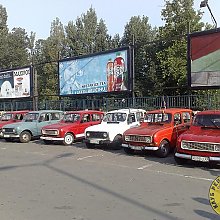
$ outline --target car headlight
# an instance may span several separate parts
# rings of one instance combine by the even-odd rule
[[[187,143],[185,141],[181,141],[181,148],[183,149],[187,149],[188,147]]]
[[[13,132],[14,133],[16,133],[16,129],[14,127]]]
[[[108,136],[107,132],[104,132],[103,135],[104,138],[107,138]]]
[[[90,132],[86,132],[86,137],[90,137]]]
[[[220,152],[220,145],[216,145],[215,147],[215,151]]]
[[[145,137],[145,142],[147,143],[151,143],[152,142],[152,138],[150,136],[146,136],[148,137]]]
[[[131,138],[127,135],[125,135],[125,139],[124,137],[125,141],[129,141],[130,139]]]
[[[2,132],[5,132],[5,129],[3,127]]]

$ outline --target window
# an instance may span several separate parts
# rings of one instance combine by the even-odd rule
[[[100,121],[101,119],[101,115],[99,114],[94,114],[96,113],[92,114],[92,121]]]
[[[128,118],[128,122],[131,123],[135,122],[135,115],[133,114],[129,114]]]
[[[55,113],[51,113],[51,120],[60,120],[61,118],[61,117],[60,113],[56,112]]]
[[[182,115],[184,124],[185,123],[191,122],[190,121],[190,113],[188,112],[183,112]]]
[[[176,125],[181,124],[181,117],[180,113],[176,113],[174,116],[174,124]]]
[[[88,114],[84,114],[82,119],[82,123],[87,122],[91,121],[90,120],[90,115]]]

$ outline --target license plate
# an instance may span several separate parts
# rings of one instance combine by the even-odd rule
[[[142,150],[142,147],[138,146],[131,146],[130,144],[130,148],[134,150]]]
[[[10,137],[10,135],[4,134],[5,139],[6,138]]]
[[[205,162],[209,162],[209,158],[207,157],[196,156],[192,156],[192,160],[196,161]]]
[[[91,138],[90,143],[95,144],[99,144],[99,140],[93,139],[92,140]]]

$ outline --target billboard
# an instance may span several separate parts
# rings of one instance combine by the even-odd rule
[[[131,48],[127,47],[114,50],[93,54],[86,56],[71,58],[59,61],[59,81],[60,95],[69,95],[99,93],[116,92],[125,91],[129,91],[131,88],[132,79],[131,78],[130,68],[131,63],[130,58],[130,49]]]
[[[219,60],[220,54],[220,29],[212,29],[212,30],[194,33],[189,35],[189,42],[188,40],[189,46],[189,57],[188,61],[189,67],[189,85],[193,88],[199,88],[203,89],[206,88],[208,89],[213,88],[220,88],[220,58]]]
[[[10,98],[19,98],[30,97],[31,93],[31,67],[23,67],[25,68],[16,69],[12,69],[8,70],[0,71],[0,97],[1,99]]]

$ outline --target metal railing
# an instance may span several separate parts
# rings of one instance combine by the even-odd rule
[[[147,97],[124,98],[120,98],[86,99],[58,100],[55,101],[49,100],[38,101],[38,109],[57,109],[65,111],[73,110],[92,109],[102,109],[103,111],[107,111],[115,109],[126,108],[142,108],[148,110],[156,109],[161,108],[190,108],[195,110],[214,109],[220,109],[220,95],[185,95],[181,96],[169,96]],[[31,100],[27,101],[17,101],[16,100],[4,102],[0,101],[0,111],[26,110],[25,109],[33,110],[33,103]]]

